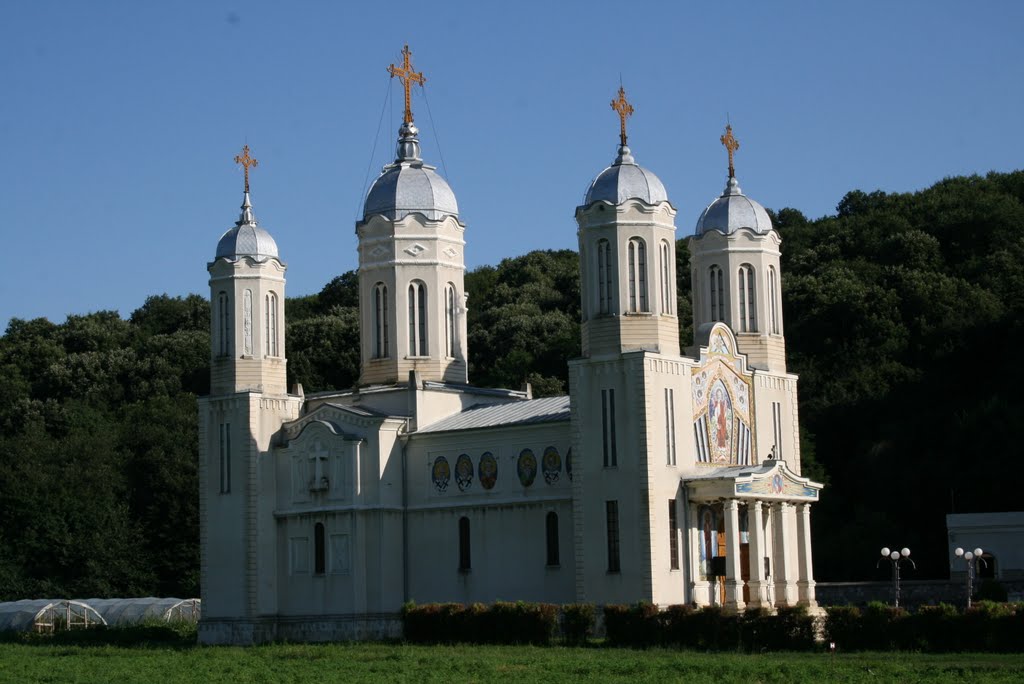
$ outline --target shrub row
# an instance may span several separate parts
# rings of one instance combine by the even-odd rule
[[[489,606],[477,603],[466,606],[454,603],[417,606],[411,603],[403,606],[402,614],[405,640],[416,643],[499,643],[549,645],[552,641],[558,621],[559,607],[551,604],[497,602]]]
[[[964,613],[949,605],[922,607],[912,613],[874,602],[863,609],[856,607],[829,607],[820,626],[804,607],[780,608],[775,615],[763,610],[749,610],[742,614],[728,614],[718,607],[696,608],[678,605],[662,610],[648,603],[603,606],[603,615],[607,646],[641,648],[663,646],[708,651],[798,651],[816,649],[816,635],[843,651],[872,650],[899,650],[941,652],[960,651],[987,651],[1008,652],[1024,650],[1024,604],[1002,604],[982,601]],[[585,645],[594,631],[597,610],[591,604],[556,605],[500,602],[489,606],[482,604],[450,604],[406,605],[403,609],[405,640],[420,643],[527,643],[545,645],[552,643],[560,625],[565,644]]]
[[[936,652],[973,651],[1017,652],[1024,650],[1024,604],[1011,604],[982,601],[963,612],[947,604],[920,607],[913,613],[875,602],[862,609],[857,607],[828,607],[824,636],[842,650],[905,650]]]
[[[631,606],[611,605],[603,607],[608,645],[646,648],[652,646],[671,646],[702,650],[739,650],[753,652],[768,650],[809,650],[815,646],[814,618],[808,615],[804,607],[780,608],[775,616],[764,610],[750,610],[742,614],[727,614],[718,607],[695,608],[680,605],[672,606],[661,612],[652,604],[642,603]]]
[[[108,646],[131,647],[138,646],[170,648],[187,648],[195,646],[197,638],[197,627],[195,623],[182,621],[166,621],[153,619],[130,625],[112,627],[100,625],[86,629],[59,630],[52,633],[44,633],[13,631],[0,631],[0,642],[10,642],[30,644],[53,644],[65,646]]]

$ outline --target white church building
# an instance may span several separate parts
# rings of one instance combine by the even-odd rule
[[[569,360],[569,396],[534,399],[529,391],[473,387],[467,376],[467,310],[473,295],[464,290],[466,230],[449,184],[422,159],[408,89],[423,79],[410,66],[408,48],[402,65],[390,69],[405,85],[406,106],[395,159],[372,184],[357,224],[362,377],[352,390],[305,395],[286,386],[285,264],[270,233],[256,222],[248,193],[249,148],[236,160],[246,166],[246,186],[240,219],[220,239],[209,269],[212,307],[211,393],[199,401],[202,620],[198,632],[203,643],[254,643],[276,639],[317,640],[398,636],[402,603],[523,601],[719,605],[733,612],[750,607],[815,606],[809,511],[822,487],[800,476],[797,377],[787,372],[781,302],[780,239],[763,207],[742,193],[732,168],[736,142],[729,128],[723,137],[730,159],[727,187],[701,214],[691,239],[695,347],[681,351],[676,306],[676,212],[657,176],[637,164],[626,142],[626,118],[632,111],[621,90],[612,105],[621,117],[620,147],[612,164],[596,175],[575,214],[578,227],[582,301],[582,357]]]

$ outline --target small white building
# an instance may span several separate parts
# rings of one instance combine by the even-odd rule
[[[965,559],[955,556],[955,549],[959,547],[967,551],[973,551],[978,548],[982,549],[981,562],[977,564],[977,577],[1001,580],[1024,580],[1024,512],[998,512],[989,513],[947,514],[946,520],[949,543],[950,578],[963,578],[967,571]]]
[[[357,222],[362,362],[360,386],[348,391],[306,395],[286,390],[284,321],[285,267],[271,235],[256,223],[247,189],[239,222],[222,236],[209,267],[213,317],[211,395],[199,400],[202,615],[199,638],[205,643],[250,643],[279,638],[312,640],[396,636],[402,603],[524,601],[722,605],[728,609],[815,604],[809,515],[822,487],[800,476],[797,378],[786,370],[780,291],[780,239],[763,207],[743,195],[732,171],[732,135],[727,190],[702,213],[691,241],[696,346],[681,355],[676,312],[675,209],[656,175],[636,164],[625,139],[625,112],[617,157],[591,183],[583,204],[576,208],[582,283],[582,357],[569,360],[570,396],[535,399],[526,391],[474,388],[467,377],[466,310],[472,294],[463,290],[465,232],[453,191],[423,159],[408,103],[395,159],[369,189],[362,219]]]

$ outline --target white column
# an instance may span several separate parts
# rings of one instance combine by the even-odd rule
[[[726,599],[725,608],[731,612],[741,612],[745,606],[742,589],[743,585],[740,555],[740,541],[738,503],[737,499],[729,499],[724,502],[726,545],[726,570],[725,587]]]
[[[748,530],[750,535],[749,550],[749,579],[748,583],[750,600],[749,607],[758,608],[767,605],[767,584],[765,580],[763,558],[766,552],[766,547],[762,517],[762,504],[760,500],[748,502]]]
[[[799,575],[798,586],[799,604],[812,608],[817,606],[815,595],[815,588],[816,584],[813,578],[813,568],[811,548],[810,503],[798,504],[797,526],[798,532],[798,571]]]
[[[794,570],[790,561],[790,550],[793,542],[790,521],[792,517],[792,504],[785,502],[778,502],[772,505],[773,523],[775,538],[773,553],[775,601],[775,606],[792,606],[796,604],[797,596]]]
[[[687,532],[687,557],[689,565],[691,582],[690,593],[691,600],[694,605],[702,607],[710,604],[709,582],[701,575],[700,560],[700,530],[698,516],[698,506],[694,503],[689,503],[689,522]]]

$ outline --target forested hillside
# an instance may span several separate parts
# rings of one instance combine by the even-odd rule
[[[783,240],[783,298],[789,369],[799,374],[805,473],[829,483],[813,515],[818,579],[872,578],[880,546],[910,546],[919,565],[918,577],[943,577],[947,571],[944,513],[1023,509],[1024,501],[1010,465],[1020,454],[1010,435],[1013,420],[1022,413],[1021,368],[1014,353],[1024,341],[1024,172],[946,180],[915,194],[848,193],[833,216],[811,221],[792,208],[774,215]],[[11,320],[0,347],[0,600],[39,596],[198,595],[196,397],[208,390],[209,305],[202,296],[152,297],[126,321],[112,311],[70,317],[64,322]],[[470,376],[475,384],[518,387],[528,380],[539,395],[566,391],[567,359],[579,354],[579,275],[575,252],[535,252],[468,272]],[[350,272],[331,280],[318,295],[287,300],[288,379],[311,391],[351,387],[359,377],[356,276]],[[682,345],[692,343],[688,252],[683,239],[677,251]]]

